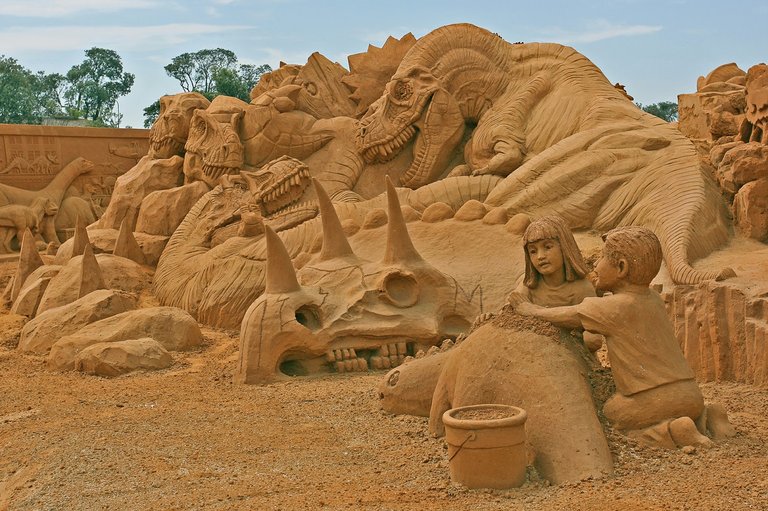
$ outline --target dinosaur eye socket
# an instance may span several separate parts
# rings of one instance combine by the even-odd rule
[[[401,101],[408,100],[411,96],[413,92],[413,88],[411,83],[407,81],[399,81],[395,86],[393,90],[393,94],[394,98]]]
[[[419,293],[419,287],[417,282],[413,275],[400,272],[394,272],[389,274],[383,279],[381,287],[381,298],[386,301],[397,307],[403,308],[412,306],[418,301]]]
[[[295,312],[295,318],[298,323],[313,331],[317,330],[322,326],[319,317],[319,311],[317,307],[310,305],[305,305],[298,308]]]

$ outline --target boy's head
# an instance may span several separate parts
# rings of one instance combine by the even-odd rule
[[[637,285],[648,286],[659,271],[663,257],[660,242],[654,233],[647,228],[636,226],[615,228],[602,236],[605,243],[602,258],[614,268],[606,270],[601,277],[600,267],[595,269],[598,274],[598,286],[602,276],[604,282],[614,277],[622,282]],[[612,270],[617,270],[615,275],[610,274]]]

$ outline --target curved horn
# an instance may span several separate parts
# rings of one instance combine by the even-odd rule
[[[353,255],[353,252],[343,231],[341,224],[334,207],[327,193],[319,182],[313,177],[312,182],[315,188],[320,211],[320,216],[322,224],[323,236],[323,242],[319,260],[326,260],[338,257]]]
[[[388,213],[388,221],[387,244],[385,254],[382,262],[386,264],[393,264],[399,262],[407,262],[422,261],[423,259],[414,246],[408,233],[405,221],[403,217],[399,200],[393,184],[388,175],[385,178],[387,191]]]
[[[298,282],[294,268],[285,246],[277,235],[269,226],[265,226],[266,247],[267,251],[266,274],[266,284],[265,293],[274,294],[278,294],[289,293],[299,291],[301,287]]]

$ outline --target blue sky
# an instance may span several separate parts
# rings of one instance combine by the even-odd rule
[[[631,95],[644,104],[676,99],[677,94],[695,91],[696,78],[727,62],[735,62],[743,69],[768,59],[763,42],[768,11],[768,1],[746,0],[730,6],[715,0],[619,0],[583,2],[562,0],[531,1],[441,0],[380,1],[314,0],[1,0],[0,5],[0,53],[13,57],[30,70],[63,73],[84,59],[84,50],[94,46],[113,49],[122,56],[125,70],[137,75],[133,91],[119,101],[124,125],[143,126],[142,109],[163,94],[179,92],[179,83],[166,75],[163,68],[175,55],[219,46],[234,51],[242,63],[278,65],[279,61],[302,64],[314,50],[348,67],[346,56],[364,51],[369,43],[380,47],[388,35],[399,37],[411,31],[417,38],[442,25],[467,21],[497,33],[510,42],[555,41],[575,47],[601,68],[610,81],[623,83]]]

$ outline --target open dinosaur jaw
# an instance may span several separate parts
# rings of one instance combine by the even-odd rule
[[[296,376],[318,373],[363,373],[373,370],[387,370],[402,364],[407,356],[414,356],[420,350],[426,350],[435,345],[436,341],[415,340],[403,337],[396,337],[388,339],[377,338],[365,339],[359,338],[355,340],[349,339],[340,340],[333,343],[333,347],[328,349],[324,356],[319,357],[298,359],[294,356],[287,358],[280,363],[279,370],[283,375]]]
[[[369,163],[383,163],[391,160],[395,158],[406,144],[413,138],[417,131],[414,125],[408,125],[396,134],[374,145],[369,146],[362,151],[363,158]]]
[[[150,147],[155,156],[161,158],[166,158],[183,153],[185,141],[183,140],[177,140],[170,136],[167,135],[159,138],[150,137]]]
[[[305,191],[311,181],[311,177],[309,169],[303,165],[292,170],[278,180],[268,184],[259,193],[257,201],[266,215],[271,216],[276,214],[294,204],[303,197]]]

